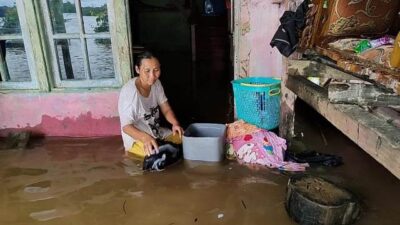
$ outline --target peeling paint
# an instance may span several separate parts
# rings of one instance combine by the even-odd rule
[[[240,64],[240,68],[241,70],[240,75],[239,73],[240,78],[249,77],[249,67],[251,51],[248,52],[250,53],[248,53],[246,58],[242,60],[241,60]]]
[[[0,136],[6,136],[9,132],[22,131],[31,131],[33,135],[38,136],[57,136],[80,137],[107,136],[120,135],[120,130],[119,117],[105,117],[98,119],[93,118],[91,112],[86,113],[88,114],[82,114],[76,118],[71,118],[67,117],[62,119],[57,118],[46,115],[43,115],[41,123],[33,127],[28,125],[23,127],[19,125],[17,127],[19,128],[8,128],[0,130]]]
[[[10,131],[30,130],[34,135],[55,136],[62,136],[83,137],[120,135],[120,127],[117,107],[119,90],[108,91],[93,93],[64,93],[20,94],[0,94],[0,127],[3,127],[0,131],[0,136],[6,136]]]
[[[248,33],[250,32],[250,22],[245,22],[247,23],[243,23],[241,26],[241,35],[244,36]]]
[[[237,59],[235,67],[235,78],[258,76],[281,77],[283,73],[283,57],[277,49],[271,47],[269,44],[272,38],[280,24],[279,19],[283,12],[285,7],[280,7],[276,4],[271,4],[271,1],[259,0],[241,0],[240,5],[240,15],[237,17],[239,21],[235,21],[239,28],[237,32],[238,38],[238,45],[235,49],[238,58]],[[250,52],[250,56],[246,55]]]

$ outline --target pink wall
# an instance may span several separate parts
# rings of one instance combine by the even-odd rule
[[[273,0],[240,0],[240,10],[235,9],[238,14],[238,25],[237,29],[238,41],[236,50],[237,54],[236,63],[239,63],[236,67],[235,74],[236,78],[240,77],[265,76],[281,77],[283,72],[283,57],[276,48],[271,48],[269,44],[272,38],[280,24],[279,19],[283,13],[284,9],[284,4],[273,4]]]
[[[107,136],[120,134],[120,128],[117,107],[119,90],[113,91],[94,92],[78,93],[40,93],[0,94],[0,136],[5,136],[9,132],[15,130],[28,130],[32,131],[34,135],[82,137],[89,136]]]

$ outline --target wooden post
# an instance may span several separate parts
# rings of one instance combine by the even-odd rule
[[[6,44],[6,40],[0,40],[0,81],[6,81],[10,79],[8,69],[6,63]]]
[[[361,83],[336,83],[334,84],[330,84],[328,90],[328,98],[331,103],[336,103],[353,104],[373,106],[379,106],[400,105],[400,96],[389,91],[381,89],[373,85]]]
[[[279,132],[280,136],[289,139],[294,136],[294,132],[295,110],[295,102],[297,98],[297,95],[287,88],[288,73],[288,60],[283,60],[285,69],[286,67],[286,72],[284,73],[282,77],[281,90],[281,108],[280,119]]]

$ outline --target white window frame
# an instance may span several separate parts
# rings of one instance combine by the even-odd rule
[[[32,47],[32,38],[36,38],[26,34],[29,34],[29,20],[34,20],[33,15],[26,11],[26,3],[30,4],[32,0],[16,0],[16,6],[21,30],[21,34],[16,34],[0,35],[0,40],[22,40],[24,44],[24,48],[26,56],[28,61],[28,65],[31,81],[8,81],[6,79],[9,75],[8,71],[5,66],[6,62],[0,53],[0,68],[2,80],[0,83],[0,90],[30,90],[39,89],[39,83],[37,75],[37,70],[34,58]]]
[[[115,42],[115,38],[112,34],[114,29],[114,22],[115,20],[112,5],[113,0],[107,0],[107,8],[109,24],[109,32],[85,34],[81,4],[81,0],[75,0],[74,3],[76,8],[76,12],[80,29],[80,33],[53,33],[49,8],[47,0],[41,0],[41,6],[43,13],[48,39],[48,44],[50,48],[52,68],[53,73],[52,80],[55,88],[81,88],[104,87],[119,87],[123,83],[121,78],[118,74],[119,69],[117,65],[116,52],[117,46]],[[81,47],[84,63],[85,80],[62,80],[59,62],[54,42],[60,39],[80,39]],[[95,80],[91,79],[90,66],[86,39],[95,37],[98,38],[106,38],[111,40],[111,45],[113,56],[114,78],[103,79]]]

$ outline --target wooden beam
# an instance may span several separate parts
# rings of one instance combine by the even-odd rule
[[[129,0],[122,0],[118,1],[106,1],[108,2],[107,6],[108,10],[110,28],[110,32],[112,36],[112,46],[114,50],[113,54],[115,65],[114,67],[116,76],[118,78],[122,85],[126,83],[130,80],[133,73],[131,62],[132,50],[129,46],[130,46],[130,39],[129,37],[130,27],[127,26],[130,24],[128,14],[129,5],[128,4]]]
[[[289,60],[288,63],[288,70],[289,74],[310,77],[331,78],[343,80],[357,80],[359,79],[349,74],[334,68],[325,64],[314,61],[308,60]]]
[[[400,105],[400,96],[389,91],[379,88],[375,86],[362,83],[338,83],[336,84],[330,84],[328,88],[328,98],[331,103],[337,103],[354,104],[372,106],[381,106]]]
[[[400,112],[399,112],[394,109],[390,107],[375,107],[372,109],[372,113],[373,113],[384,119],[386,122],[392,124],[400,129]]]
[[[383,119],[365,110],[358,106],[353,105],[335,104],[330,103],[328,99],[328,92],[321,87],[312,83],[303,77],[289,75],[287,81],[286,86],[298,96],[311,106],[360,147],[374,158],[398,178],[400,179],[400,129],[387,122]]]

